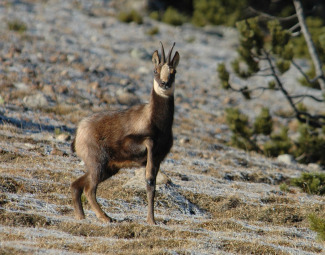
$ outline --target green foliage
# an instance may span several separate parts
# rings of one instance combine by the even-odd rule
[[[142,24],[143,22],[142,16],[135,10],[132,10],[128,12],[120,12],[118,16],[118,19],[123,22],[128,23],[134,22],[138,24]]]
[[[23,33],[27,30],[27,26],[24,22],[17,19],[16,19],[12,21],[9,21],[7,24],[9,30],[16,31],[16,32]]]
[[[253,18],[238,22],[237,21],[236,25],[240,35],[240,45],[238,48],[239,58],[236,59],[231,63],[235,73],[242,78],[246,78],[259,71],[259,63],[254,57],[254,55],[260,55],[264,44],[264,40],[262,31],[259,27],[257,18]],[[241,62],[247,66],[244,70],[241,69]]]
[[[302,77],[298,79],[299,83],[304,86],[309,87],[320,90],[321,89],[320,86],[319,82],[317,80],[311,83],[307,81],[304,77]],[[317,76],[316,75],[315,69],[313,64],[311,64],[311,66],[309,70],[304,73],[309,77],[310,80]]]
[[[268,83],[268,88],[275,89],[280,85],[285,86],[281,81],[281,75],[287,72],[290,68],[295,51],[290,32],[284,29],[281,25],[278,20],[272,20],[268,22],[266,26],[262,26],[259,22],[258,18],[251,18],[236,23],[239,34],[240,43],[237,50],[239,56],[231,63],[234,73],[241,78],[248,78],[255,74],[259,74],[279,79],[274,79]],[[229,128],[233,131],[232,144],[241,148],[252,149],[262,152],[269,156],[276,156],[286,153],[291,153],[302,163],[306,163],[315,162],[325,166],[325,142],[324,135],[319,135],[317,130],[310,132],[307,127],[300,128],[300,137],[294,144],[289,137],[287,128],[282,129],[280,133],[272,134],[272,119],[268,110],[264,109],[253,125],[253,130],[250,130],[246,122],[247,128],[251,132],[240,132],[237,130],[245,130],[242,126],[246,120],[229,112],[226,113],[232,117],[226,121],[234,126]],[[249,86],[238,89],[233,88],[229,81],[229,72],[225,70],[224,65],[219,65],[218,68],[219,77],[224,89],[231,89],[241,93],[247,99],[251,99]],[[270,135],[269,140],[262,144],[256,144],[258,134]],[[302,113],[304,117],[308,116],[308,110],[303,104],[298,104],[297,109]],[[263,70],[260,70],[260,61],[265,60],[263,63]],[[325,46],[325,41],[318,40],[321,45]],[[292,97],[289,93],[288,98]],[[297,100],[293,100],[295,104]],[[237,122],[233,121],[237,118]],[[325,38],[325,32],[323,37]]]
[[[224,63],[219,63],[221,64],[218,64],[217,68],[218,76],[221,82],[222,87],[225,89],[229,89],[230,88],[229,79],[229,72],[228,72]]]
[[[314,231],[318,234],[318,238],[323,241],[325,241],[325,219],[320,218],[313,214],[311,214],[310,216],[309,214],[310,229]]]
[[[280,72],[282,74],[283,74],[290,69],[291,63],[291,62],[286,60],[280,59],[279,58],[276,62],[276,66]]]
[[[165,12],[162,17],[162,21],[168,24],[176,26],[182,25],[187,19],[184,15],[179,12],[174,8],[169,6]]]
[[[223,25],[233,26],[237,20],[239,20],[243,15],[243,11],[247,6],[247,0],[242,1],[230,0],[193,0],[194,10],[192,18],[192,23],[198,26],[204,26],[209,24],[218,25],[225,24]]]
[[[153,27],[146,31],[146,35],[147,34],[152,36],[155,35],[159,33],[159,28],[157,27]]]
[[[305,172],[301,174],[301,177],[292,179],[291,182],[292,185],[299,187],[305,192],[309,194],[324,195],[325,193],[325,174],[323,173],[309,173]]]
[[[248,150],[252,150],[256,149],[256,146],[252,140],[251,141],[252,131],[248,125],[248,117],[244,114],[240,112],[237,108],[229,108],[227,109],[226,110],[226,120],[229,127],[233,134],[231,138],[231,145],[235,146],[242,149]]]
[[[322,63],[325,64],[325,26],[324,21],[319,18],[315,17],[309,17],[305,19],[313,41],[315,45],[317,52]],[[304,39],[303,35],[298,36],[300,37],[293,38],[294,52],[297,57],[310,58],[309,52]],[[305,78],[301,78],[297,81],[299,81],[301,85],[314,88],[316,89],[320,89],[320,84],[316,81],[309,83]],[[312,63],[309,70],[305,73],[311,80],[316,77],[315,69]]]
[[[298,104],[297,105],[297,109],[302,112],[307,112],[308,109],[307,109],[306,105],[301,102]]]
[[[288,192],[289,190],[289,186],[285,183],[283,183],[279,185],[280,190],[283,192]]]
[[[158,11],[154,11],[150,13],[149,16],[151,18],[155,20],[159,20],[160,18],[159,12]]]
[[[274,80],[270,81],[268,84],[268,88],[274,90],[276,88],[276,84]]]
[[[306,23],[307,25],[320,58],[323,63],[325,63],[325,29],[324,22],[320,18],[314,17],[307,17],[306,19]],[[299,35],[301,36],[295,38],[292,40],[294,45],[293,50],[294,48],[294,55],[298,57],[305,57],[310,58],[307,46],[305,41],[303,35]]]
[[[283,127],[280,133],[273,134],[270,136],[270,140],[268,141],[264,144],[264,153],[265,155],[275,157],[282,154],[288,154],[292,146],[292,143],[290,139],[287,134],[289,128]]]
[[[249,137],[252,133],[250,129],[248,127],[248,117],[244,114],[239,111],[239,109],[235,108],[227,108],[226,111],[226,120],[228,125],[232,132],[233,132],[236,134],[238,134]]]
[[[295,151],[300,163],[304,163],[317,162],[322,165],[325,165],[325,140],[318,131],[305,124],[302,124],[299,128],[299,133],[300,135],[296,144],[296,148],[297,147]]]
[[[291,60],[293,56],[293,55],[292,47],[283,48],[289,45],[288,44],[290,40],[291,35],[288,31],[283,29],[278,20],[272,20],[267,23],[271,39],[271,51],[285,60]]]
[[[268,108],[264,107],[261,110],[261,112],[257,117],[254,123],[254,132],[255,134],[259,134],[270,135],[272,131],[273,127],[273,121]]]

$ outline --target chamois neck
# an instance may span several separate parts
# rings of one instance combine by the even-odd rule
[[[167,97],[158,95],[154,89],[152,89],[150,100],[151,116],[153,122],[160,130],[164,131],[171,130],[172,124],[173,124],[174,108],[174,96],[172,95]]]

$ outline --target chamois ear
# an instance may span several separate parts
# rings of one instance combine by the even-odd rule
[[[160,60],[159,55],[157,50],[153,53],[152,57],[152,61],[154,64],[156,68],[159,64],[160,62]]]
[[[178,52],[177,50],[171,62],[171,65],[175,70],[177,66],[178,66],[180,58],[180,56]]]

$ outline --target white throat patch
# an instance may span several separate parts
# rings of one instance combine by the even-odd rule
[[[159,85],[155,79],[154,82],[154,89],[155,91],[159,96],[167,98],[168,97],[172,95],[173,95],[175,88],[175,83],[172,83],[171,87],[168,89],[167,90],[159,86]]]

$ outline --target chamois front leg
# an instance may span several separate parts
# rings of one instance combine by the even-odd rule
[[[147,139],[146,141],[145,139],[145,145],[147,149],[147,162],[145,175],[146,183],[147,197],[148,203],[148,207],[147,222],[152,225],[156,224],[154,218],[154,199],[155,195],[156,177],[159,169],[159,165],[158,167],[154,164],[153,159],[152,150],[153,146],[153,142],[151,139]]]

